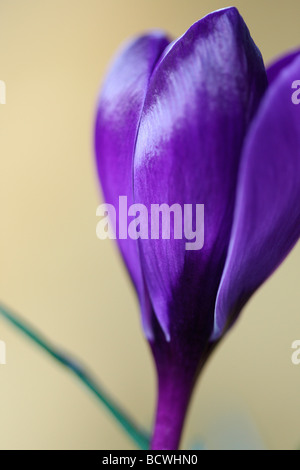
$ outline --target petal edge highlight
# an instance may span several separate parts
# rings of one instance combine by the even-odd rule
[[[142,110],[150,78],[156,64],[169,42],[164,33],[156,30],[146,35],[137,38],[128,43],[117,55],[108,73],[102,89],[97,108],[94,137],[97,169],[101,183],[105,202],[109,204],[113,204],[116,209],[117,221],[116,228],[117,234],[119,229],[119,196],[127,196],[128,205],[133,203],[132,163],[135,144]],[[138,295],[143,313],[144,325],[147,335],[151,333],[147,331],[147,318],[149,314],[149,303],[146,297],[138,250],[137,242],[128,238],[117,238],[119,247],[128,270]]]
[[[277,268],[298,241],[300,234],[300,106],[292,103],[292,82],[300,77],[300,56],[281,72],[267,92],[249,133],[244,150],[240,174],[234,223],[228,255],[217,299],[213,339],[218,339],[229,328],[253,293]]]
[[[215,300],[225,261],[231,229],[238,170],[242,145],[250,122],[265,90],[267,82],[262,58],[250,35],[245,24],[235,7],[212,13],[193,25],[184,35],[172,44],[156,68],[150,81],[138,135],[134,160],[134,202],[145,204],[149,212],[151,204],[204,204],[207,217],[204,249],[193,253],[185,251],[185,240],[139,240],[140,249],[145,277],[154,311],[167,339],[178,334],[184,336],[182,323],[191,324],[206,337],[212,328]]]

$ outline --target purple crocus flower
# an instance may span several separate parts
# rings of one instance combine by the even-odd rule
[[[202,250],[186,251],[185,240],[118,239],[118,244],[136,290],[141,307],[143,327],[154,357],[158,376],[158,403],[152,442],[152,449],[177,449],[188,405],[195,381],[212,350],[232,325],[254,291],[268,278],[284,259],[298,240],[300,233],[300,108],[292,100],[295,81],[300,79],[300,53],[295,52],[281,59],[266,71],[260,52],[254,43],[244,22],[236,8],[229,8],[212,13],[194,24],[183,36],[171,43],[162,32],[151,32],[128,43],[116,57],[105,81],[98,104],[95,131],[95,142],[97,165],[105,200],[118,208],[118,196],[126,195],[129,203],[141,203],[148,207],[153,203],[205,204],[205,241]]]

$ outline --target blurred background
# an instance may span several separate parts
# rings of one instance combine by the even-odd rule
[[[231,5],[223,1],[177,0],[0,0],[0,77],[7,85],[7,104],[0,107],[0,299],[18,311],[56,343],[83,359],[137,421],[150,428],[154,411],[155,379],[150,355],[141,331],[137,302],[113,241],[101,241],[96,238],[96,208],[102,199],[95,172],[92,142],[93,119],[97,94],[109,61],[121,42],[135,34],[154,27],[164,29],[175,37],[182,34],[192,23],[211,11]],[[259,291],[245,309],[241,319],[213,356],[195,392],[182,443],[183,448],[203,444],[207,448],[239,448],[296,449],[300,444],[300,367],[291,363],[291,343],[300,337],[300,299],[299,284],[300,250],[299,245],[272,278]],[[7,365],[0,367],[0,449],[131,449],[132,444],[107,413],[74,379],[0,318],[0,339],[7,343]],[[299,0],[235,1],[266,61],[299,44]]]

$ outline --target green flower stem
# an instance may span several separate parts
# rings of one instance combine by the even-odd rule
[[[113,416],[139,449],[145,450],[149,449],[149,438],[128,416],[121,408],[97,382],[87,371],[84,367],[52,345],[48,340],[9,309],[0,304],[0,313],[6,320],[12,324],[29,338],[69,371],[91,391]]]

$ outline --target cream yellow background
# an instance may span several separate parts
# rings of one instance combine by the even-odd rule
[[[193,22],[213,10],[230,5],[226,1],[166,0],[0,0],[0,78],[7,84],[7,104],[0,107],[0,299],[18,311],[58,344],[82,358],[136,419],[150,428],[154,409],[155,382],[151,359],[140,329],[138,308],[134,294],[113,242],[98,241],[95,234],[96,220],[95,212],[101,196],[94,168],[92,141],[93,116],[97,93],[108,63],[121,42],[134,34],[154,27],[164,29],[174,36],[182,34]],[[244,311],[242,318],[213,356],[195,392],[182,444],[186,448],[195,439],[204,439],[208,446],[214,447],[213,429],[224,416],[242,412],[256,427],[265,447],[272,449],[294,449],[300,444],[300,368],[291,364],[291,343],[300,337],[300,298],[299,285],[300,251],[299,245],[279,270],[255,296]],[[133,448],[131,443],[106,412],[75,380],[1,319],[0,338],[7,343],[7,366],[0,366],[0,449],[118,449]],[[282,52],[299,45],[299,20],[300,8],[298,0],[272,1],[234,1],[244,17],[267,62]]]

